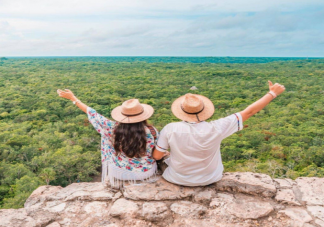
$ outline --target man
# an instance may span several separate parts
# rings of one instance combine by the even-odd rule
[[[168,181],[177,184],[187,186],[201,186],[210,184],[218,181],[222,178],[223,168],[220,151],[220,145],[222,140],[236,132],[243,129],[243,122],[261,110],[285,90],[284,86],[277,83],[273,85],[271,81],[268,81],[270,91],[260,99],[242,111],[214,121],[208,122],[205,121],[213,115],[214,111],[214,105],[208,98],[200,95],[188,94],[180,97],[174,101],[171,108],[174,115],[183,122],[171,123],[165,126],[161,132],[155,149],[152,156],[158,161],[167,154],[167,149],[171,150],[169,159],[164,160],[168,165],[162,176]]]

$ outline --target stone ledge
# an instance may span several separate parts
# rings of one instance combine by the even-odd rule
[[[103,226],[110,227],[133,226],[172,226],[176,227],[185,226],[196,226],[200,227],[207,226],[229,227],[233,226],[293,227],[297,226],[306,227],[318,227],[324,225],[324,179],[318,178],[299,178],[295,181],[288,179],[271,179],[268,175],[253,173],[225,173],[222,180],[212,185],[201,187],[185,187],[172,184],[159,177],[156,182],[133,185],[128,185],[121,191],[111,189],[100,183],[74,183],[64,188],[57,186],[42,186],[35,190],[27,200],[23,209],[7,209],[0,210],[0,226],[11,227],[41,227],[45,226],[52,227],[84,227],[89,226],[96,227]]]
[[[270,176],[263,174],[247,172],[243,173],[239,172],[232,173],[224,173],[222,180],[216,183],[216,189],[221,191],[238,192],[254,195],[260,195],[266,197],[271,197],[275,196],[276,192],[276,188],[274,183]]]

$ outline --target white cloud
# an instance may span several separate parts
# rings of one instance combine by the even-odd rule
[[[192,13],[192,11],[205,11],[226,12],[230,12],[234,13],[239,12],[257,12],[275,8],[279,8],[284,11],[289,11],[306,6],[319,5],[323,4],[323,0],[274,0],[270,1],[258,0],[203,0],[199,1],[195,0],[165,0],[161,1],[145,0],[94,0],[90,2],[87,0],[32,0],[2,0],[0,3],[0,14],[8,14],[18,16],[25,15],[29,15],[33,16],[38,15],[88,15],[109,13],[118,14],[122,12],[126,13],[139,14],[148,13],[149,15],[158,11],[164,12],[169,11],[175,12],[178,11],[188,11]]]
[[[171,55],[262,56],[301,56],[301,54],[311,56],[322,56],[324,51],[323,41],[324,33],[324,2],[320,0],[274,0],[270,1],[258,0],[167,0],[160,1],[144,0],[95,0],[91,2],[84,0],[48,0],[44,1],[32,0],[0,0],[0,55],[6,56],[73,55]]]

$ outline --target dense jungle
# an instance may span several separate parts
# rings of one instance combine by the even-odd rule
[[[209,97],[215,105],[215,114],[210,120],[221,118],[242,110],[268,92],[268,80],[281,83],[287,90],[264,109],[244,123],[244,129],[224,140],[221,149],[225,171],[248,171],[266,173],[273,177],[294,179],[301,176],[313,176],[324,177],[324,59],[290,58],[244,58],[226,57],[222,58],[170,57],[39,57],[9,58],[1,57],[0,62],[0,208],[21,208],[27,197],[40,185],[48,184],[65,186],[74,182],[90,181],[100,173],[100,136],[89,123],[86,115],[69,101],[61,98],[57,94],[55,90],[69,88],[83,102],[108,118],[112,109],[128,99],[135,98],[154,107],[156,111],[150,121],[160,130],[168,123],[178,121],[172,114],[170,108],[172,103],[176,98],[189,92],[203,95]],[[191,86],[196,86],[198,90],[190,90]]]

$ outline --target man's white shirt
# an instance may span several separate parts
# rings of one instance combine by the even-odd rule
[[[222,140],[236,132],[243,129],[242,118],[241,113],[236,113],[224,118],[216,120],[210,122],[190,123],[182,121],[183,122],[170,123],[163,128],[160,134],[157,144],[156,149],[162,152],[170,149],[170,158],[164,161],[168,164],[168,168],[164,171],[163,176],[167,181],[180,185],[191,186],[198,186],[207,185],[219,181],[222,177],[223,167],[220,150],[220,145]]]

